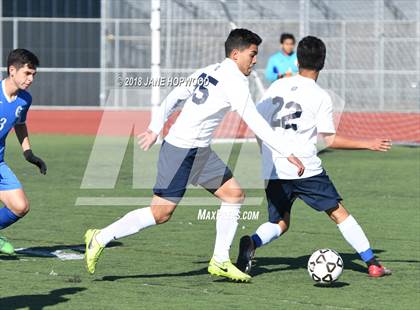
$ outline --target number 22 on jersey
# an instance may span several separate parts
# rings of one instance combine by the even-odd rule
[[[272,104],[277,106],[273,112],[270,123],[272,127],[281,127],[285,129],[292,129],[296,131],[298,130],[297,124],[291,122],[291,120],[296,119],[301,117],[302,111],[301,105],[293,101],[287,102],[285,105],[283,98],[277,96],[272,99]],[[296,112],[285,115],[278,119],[278,115],[283,108],[287,111],[288,110],[294,109]]]

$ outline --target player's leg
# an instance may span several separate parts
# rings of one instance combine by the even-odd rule
[[[258,227],[256,231],[252,236],[246,235],[241,238],[239,247],[239,251],[236,266],[243,272],[250,273],[255,252],[257,248],[267,244],[285,234],[290,226],[290,211],[294,200],[293,191],[293,185],[290,181],[278,180],[269,180],[266,185],[266,195],[268,206],[269,220]]]
[[[373,276],[381,276],[389,271],[384,268],[380,267],[375,259],[368,240],[364,232],[356,221],[341,204],[342,199],[331,181],[324,170],[321,174],[305,179],[295,181],[296,188],[298,192],[298,196],[307,204],[314,209],[318,211],[325,211],[336,224],[344,237],[348,242],[368,265],[377,266],[375,267],[369,267],[369,274]]]
[[[5,205],[0,210],[0,230],[4,229],[13,224],[29,212],[29,203],[27,198],[18,179],[11,170],[4,162],[0,166],[0,201]],[[0,237],[0,252],[7,254],[14,254],[14,247],[4,237]]]
[[[244,192],[230,170],[218,156],[209,147],[199,156],[198,161],[197,178],[191,182],[200,185],[217,197],[222,201],[221,205],[217,213],[216,224],[216,237],[213,256],[209,263],[208,272],[213,275],[222,276],[235,280],[244,281],[249,281],[250,277],[239,270],[230,262],[229,251],[237,229],[240,213],[240,209],[245,197]]]
[[[15,189],[11,190],[0,190],[0,201],[4,204],[4,208],[0,208],[0,230],[5,228],[11,225],[26,215],[29,211],[29,202],[27,198],[23,189]]]
[[[336,207],[325,211],[331,219],[337,224],[337,226],[344,238],[349,244],[359,255],[363,261],[367,264],[369,275],[373,277],[380,277],[386,275],[391,274],[390,270],[383,267],[376,259],[367,237],[363,230],[354,217],[346,210],[341,202]]]
[[[177,205],[176,203],[155,195],[152,199],[151,206],[149,207],[136,209],[128,213],[118,220],[103,229],[91,229],[87,231],[85,235],[86,251],[86,262],[88,271],[91,273],[95,272],[97,262],[107,244],[113,240],[117,240],[137,233],[146,228],[159,224],[163,224],[169,220]]]
[[[29,212],[29,203],[27,197],[22,189],[16,189],[12,190],[4,190],[0,191],[0,200],[4,205],[4,207],[0,208],[0,230],[4,229],[15,223]],[[0,252],[6,254],[10,255],[14,253],[14,248],[12,244],[4,237],[0,236]]]
[[[151,226],[158,224],[162,224],[168,221],[176,207],[176,203],[154,195],[150,206],[145,208],[140,208],[129,212],[120,219],[101,230],[96,237],[96,239],[102,246],[106,246],[110,241],[116,240],[138,233],[139,231]]]
[[[236,179],[232,177],[221,186],[214,194],[217,197],[222,201],[219,209],[217,213],[216,226],[216,237],[213,258],[217,261],[222,262],[230,260],[229,251],[237,229],[241,206],[245,198],[245,194]]]
[[[280,237],[280,235],[284,235],[287,231],[289,226],[290,217],[290,213],[285,213],[285,217],[277,223],[266,222],[259,226],[258,228],[252,236],[246,235],[242,236],[240,240],[238,258],[237,256],[236,266],[242,271],[248,274],[250,274],[252,266],[252,262],[255,256],[256,249],[273,241]]]
[[[230,179],[223,183],[221,187],[214,192],[215,196],[222,200],[221,205],[217,213],[216,224],[216,236],[213,256],[209,263],[208,272],[213,275],[226,277],[238,281],[244,281],[246,282],[250,280],[250,276],[240,271],[236,266],[231,263],[229,252],[232,243],[237,229],[241,206],[245,198],[245,194],[236,179],[232,177]]]
[[[267,244],[279,238],[280,236],[285,234],[288,230],[290,226],[290,212],[284,212],[281,219],[280,219],[275,223],[269,221],[260,225],[253,235],[251,237],[255,249]]]
[[[85,235],[86,251],[85,258],[88,271],[91,273],[95,272],[97,262],[107,244],[111,241],[135,234],[144,229],[155,225],[164,223],[168,221],[185,192],[194,159],[195,153],[187,149],[179,149],[167,143],[163,143],[160,151],[158,165],[158,174],[155,186],[153,187],[154,194],[152,201],[149,207],[137,209],[128,213],[120,219],[101,230],[95,229],[88,230]]]

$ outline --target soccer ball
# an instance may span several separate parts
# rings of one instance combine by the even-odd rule
[[[307,267],[309,274],[314,281],[318,283],[324,284],[328,284],[334,282],[339,278],[342,273],[343,269],[343,261],[339,254],[335,251],[330,249],[321,249],[314,252],[309,259]]]

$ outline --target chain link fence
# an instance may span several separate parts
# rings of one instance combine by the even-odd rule
[[[263,71],[269,56],[279,50],[279,37],[282,32],[292,32],[298,39],[307,34],[318,36],[327,44],[327,58],[325,70],[320,76],[319,84],[339,94],[345,101],[347,111],[387,111],[410,112],[419,111],[420,103],[420,0],[359,0],[349,1],[315,0],[258,0],[228,0],[225,5],[238,26],[251,29],[263,38],[256,69],[260,77],[264,81]],[[36,99],[35,104],[46,105],[69,105],[86,106],[97,105],[123,107],[150,107],[150,87],[120,87],[120,79],[150,78],[151,56],[150,14],[151,7],[150,0],[101,0],[101,18],[82,19],[62,18],[2,18],[2,70],[4,74],[6,53],[14,47],[24,47],[32,50],[40,56],[41,64],[40,73],[32,91]],[[223,42],[231,28],[219,1],[161,0],[161,75],[166,78],[186,76],[197,68],[223,60],[224,56]],[[259,95],[252,81],[251,86],[257,100]],[[163,87],[161,91],[162,98],[169,89]]]

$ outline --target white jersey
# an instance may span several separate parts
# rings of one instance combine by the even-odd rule
[[[301,178],[307,178],[318,174],[322,172],[321,160],[317,155],[317,150],[316,146],[318,133],[335,133],[335,129],[333,120],[332,103],[329,94],[324,90],[312,79],[298,75],[285,79],[281,79],[274,82],[267,91],[261,101],[257,106],[257,110],[269,123],[276,133],[277,137],[289,145],[294,155],[300,159],[305,167],[305,172]],[[264,179],[297,179],[296,174],[296,167],[294,166],[267,144],[263,142],[262,147],[262,173]]]
[[[248,79],[239,69],[233,60],[227,58],[222,62],[198,70],[189,77],[187,81],[195,80],[200,83],[187,83],[174,89],[162,103],[158,112],[152,118],[149,129],[158,134],[162,129],[164,124],[168,117],[180,101],[184,103],[183,109],[165,139],[169,143],[180,148],[192,148],[209,146],[216,129],[228,111],[236,111],[253,131],[259,137],[272,147],[286,156],[290,155],[285,144],[278,138],[268,124],[257,111],[249,91]]]

